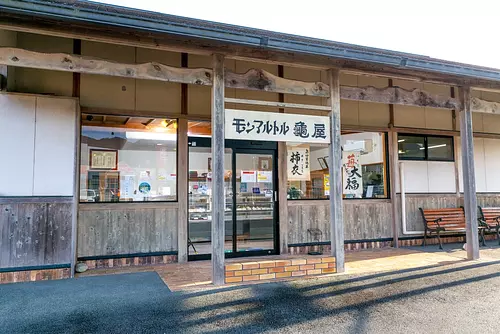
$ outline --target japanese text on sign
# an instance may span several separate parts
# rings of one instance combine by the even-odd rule
[[[347,197],[357,198],[361,198],[363,193],[362,176],[360,161],[360,152],[349,152],[343,151],[343,193]]]
[[[306,147],[302,146],[303,147],[288,147],[287,170],[288,180],[293,181],[310,181],[310,149],[307,145]]]
[[[327,143],[330,141],[330,133],[329,118],[322,116],[315,116],[275,113],[226,109],[225,130],[226,138],[231,139],[243,139],[269,141]]]

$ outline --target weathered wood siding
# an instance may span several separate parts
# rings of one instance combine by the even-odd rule
[[[458,197],[454,194],[411,194],[413,195],[406,194],[405,208],[406,212],[406,221],[407,231],[424,231],[424,224],[419,208],[433,209],[444,208],[453,208],[461,205]],[[398,210],[397,223],[399,227],[400,236],[402,235],[401,208],[401,197],[399,193],[396,200]]]
[[[392,210],[390,200],[357,200],[345,201],[343,202],[344,208],[344,240],[351,240],[374,239],[392,237]],[[329,201],[300,201],[300,202],[288,201],[288,244],[315,242],[314,238],[307,230],[313,228],[321,229],[322,235],[320,241],[330,241],[329,205]]]
[[[71,199],[51,199],[50,203],[42,199],[30,199],[23,202],[18,199],[11,201],[5,198],[0,200],[0,268],[47,265],[52,264],[66,264],[70,262],[71,224],[71,212],[72,206]]]
[[[126,204],[107,205],[103,207],[81,204],[78,222],[78,257],[100,256],[156,252],[177,250],[177,225],[178,215],[177,208],[170,205],[162,204],[146,207],[141,207],[142,204]]]

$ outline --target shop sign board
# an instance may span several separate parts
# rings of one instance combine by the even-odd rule
[[[363,193],[362,176],[361,166],[360,161],[360,152],[349,152],[343,151],[343,194],[348,198],[361,198]]]
[[[310,146],[298,146],[296,147],[287,147],[287,170],[288,180],[293,181],[310,181]]]
[[[329,117],[323,116],[318,116],[278,113],[249,111],[243,110],[225,109],[225,139],[237,139],[257,141],[271,141],[317,143],[330,143],[330,122]]]

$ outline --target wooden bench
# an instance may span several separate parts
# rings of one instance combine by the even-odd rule
[[[432,236],[432,233],[436,233],[439,243],[439,248],[442,250],[441,233],[452,234],[460,234],[466,232],[466,221],[464,209],[462,208],[426,209],[419,208],[423,218],[425,227],[423,246],[426,245],[427,236]],[[485,245],[484,236],[485,226],[479,226],[478,231],[482,244]]]
[[[480,226],[482,226],[486,229],[490,230],[490,231],[494,229],[496,233],[500,246],[500,207],[483,207],[479,206],[480,217],[478,219]]]

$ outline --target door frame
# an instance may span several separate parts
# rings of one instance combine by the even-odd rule
[[[231,181],[233,190],[232,221],[233,232],[232,237],[232,253],[225,253],[225,258],[230,258],[256,256],[273,255],[279,254],[280,251],[279,246],[279,190],[277,160],[278,150],[278,146],[277,142],[238,140],[225,139],[225,148],[231,149],[232,169],[232,179]],[[237,250],[236,191],[236,154],[269,154],[272,156],[273,170],[273,187],[274,191],[273,198],[273,250],[265,250],[238,252]],[[211,137],[202,137],[190,136],[188,139],[188,145],[187,150],[190,147],[206,147],[211,148]],[[188,247],[188,261],[201,260],[206,260],[211,259],[211,254],[197,254],[189,255],[189,244]],[[187,215],[188,219],[188,231],[187,236],[189,239],[189,211]],[[189,168],[189,151],[187,167]]]

